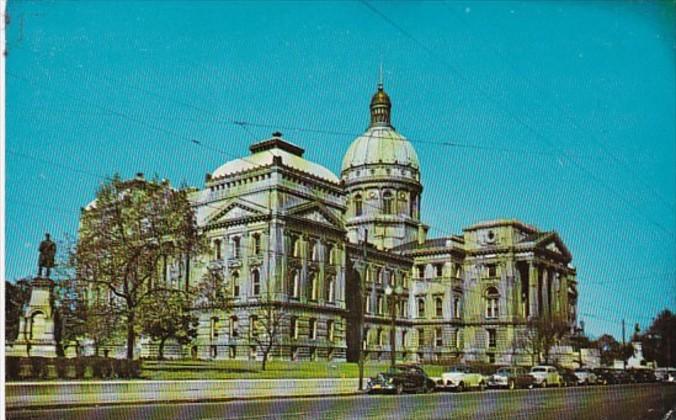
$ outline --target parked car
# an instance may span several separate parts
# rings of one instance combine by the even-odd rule
[[[435,389],[435,383],[419,366],[413,365],[398,365],[393,368],[388,369],[386,372],[380,373],[375,377],[367,379],[367,391],[370,393],[383,392],[390,392],[398,394],[405,392],[429,392]]]
[[[655,374],[651,369],[630,369],[626,371],[632,383],[648,383],[657,381]]]
[[[442,389],[447,389],[456,390],[460,392],[464,391],[468,389],[477,388],[483,391],[487,385],[486,377],[470,367],[463,365],[458,365],[450,368],[443,373],[441,378],[437,382],[437,388]]]
[[[578,385],[589,385],[597,383],[597,377],[593,370],[589,368],[579,368],[574,371],[575,376],[578,378]]]
[[[676,379],[676,369],[672,368],[656,368],[655,371],[656,380],[660,382],[674,383]]]
[[[576,372],[570,369],[559,369],[558,371],[561,378],[561,384],[566,387],[579,385],[581,384],[579,378],[576,374]]]
[[[632,380],[627,372],[621,369],[599,368],[594,370],[594,372],[597,376],[598,383],[606,385],[615,384],[623,384],[632,383]]]
[[[557,370],[554,366],[541,365],[532,367],[530,373],[534,378],[537,385],[542,387],[553,386],[561,386],[562,384],[561,376],[559,374]]]
[[[495,374],[491,375],[488,379],[488,386],[494,388],[505,388],[509,389],[522,388],[526,388],[530,389],[534,387],[535,379],[527,372],[526,368],[510,366],[511,367],[502,367],[497,370]]]

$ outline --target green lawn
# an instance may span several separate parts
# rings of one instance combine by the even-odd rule
[[[306,362],[268,361],[265,371],[261,371],[261,362],[232,360],[218,361],[203,361],[181,360],[179,361],[143,361],[142,374],[143,379],[160,380],[189,380],[212,379],[255,379],[310,378],[358,378],[359,371],[357,363],[335,362]],[[373,376],[388,368],[389,364],[385,362],[370,362],[365,365],[365,377]],[[423,369],[431,376],[441,376],[442,367],[427,365]]]

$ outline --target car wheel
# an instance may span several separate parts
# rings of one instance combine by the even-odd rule
[[[486,388],[486,386],[485,381],[484,383],[483,381],[479,383],[479,390],[483,392]]]
[[[458,392],[464,392],[465,389],[464,384],[463,382],[460,382],[457,388]]]
[[[404,389],[404,387],[402,383],[398,383],[396,387],[395,391],[397,395],[401,395],[403,393]]]
[[[511,379],[508,383],[508,389],[510,390],[514,390],[515,388],[515,382],[512,380]]]
[[[532,382],[530,383],[529,383],[527,387],[528,389],[532,389],[534,388],[534,384]]]

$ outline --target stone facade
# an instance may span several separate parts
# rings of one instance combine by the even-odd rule
[[[576,322],[577,283],[571,255],[556,232],[544,232],[516,220],[497,220],[474,224],[458,235],[427,240],[428,226],[421,222],[422,183],[420,162],[411,143],[390,125],[391,103],[381,84],[371,102],[371,121],[367,131],[353,142],[344,156],[340,178],[324,167],[303,158],[304,150],[282,138],[281,132],[250,147],[251,155],[228,162],[206,176],[204,188],[189,193],[198,223],[210,245],[210,252],[192,260],[166,262],[164,273],[166,283],[187,290],[209,275],[217,275],[230,298],[226,309],[200,308],[198,336],[191,345],[171,347],[171,356],[211,359],[261,359],[260,336],[274,313],[279,326],[270,358],[288,360],[357,360],[360,347],[368,359],[390,359],[390,333],[393,327],[398,360],[434,360],[459,358],[504,364],[532,362],[519,344],[529,319],[545,317],[564,319],[573,328]],[[142,338],[144,355],[154,355],[153,344]],[[397,291],[387,296],[388,287]]]

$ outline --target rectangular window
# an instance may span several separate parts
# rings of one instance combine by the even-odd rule
[[[334,338],[334,321],[330,320],[328,321],[327,322],[327,338],[329,342],[333,342]]]
[[[401,334],[401,346],[405,348],[407,345],[406,339],[407,337],[407,330],[403,330]]]
[[[230,319],[229,332],[230,337],[233,338],[238,336],[238,320],[236,316],[232,316]]]
[[[488,277],[496,277],[497,275],[497,268],[496,264],[489,264],[487,265]]]
[[[251,337],[255,337],[258,335],[257,322],[257,316],[252,315],[250,318],[250,335]]]
[[[423,265],[418,265],[417,268],[417,277],[421,279],[424,278],[425,274],[425,266]]]
[[[290,321],[290,337],[294,339],[297,339],[298,337],[297,318],[293,317],[292,317]]]
[[[487,330],[488,334],[488,346],[489,348],[493,348],[496,347],[496,330],[494,329],[489,329]]]
[[[384,314],[384,300],[382,296],[378,296],[377,299],[377,313],[381,315]]]
[[[437,297],[436,299],[435,297],[435,313],[436,317],[443,317],[443,300],[441,297]]]
[[[317,336],[317,322],[315,318],[309,320],[309,337],[310,339],[315,340]]]
[[[462,314],[461,307],[461,301],[460,297],[456,296],[453,301],[454,311],[454,316],[456,319],[460,319]]]
[[[453,330],[451,333],[450,341],[450,345],[457,348],[458,346],[457,334],[457,330]]]
[[[424,334],[424,329],[420,328],[422,329],[418,329],[418,346],[421,347],[425,345]]]
[[[232,257],[235,258],[240,258],[241,253],[240,244],[240,237],[236,236],[232,238]]]
[[[442,277],[443,275],[443,264],[435,264],[435,271],[436,277]]]
[[[440,328],[436,328],[435,331],[435,345],[436,347],[440,347],[443,346],[443,336],[442,329]]]
[[[254,234],[253,237],[253,251],[255,255],[260,255],[261,251],[261,238],[260,234]]]

